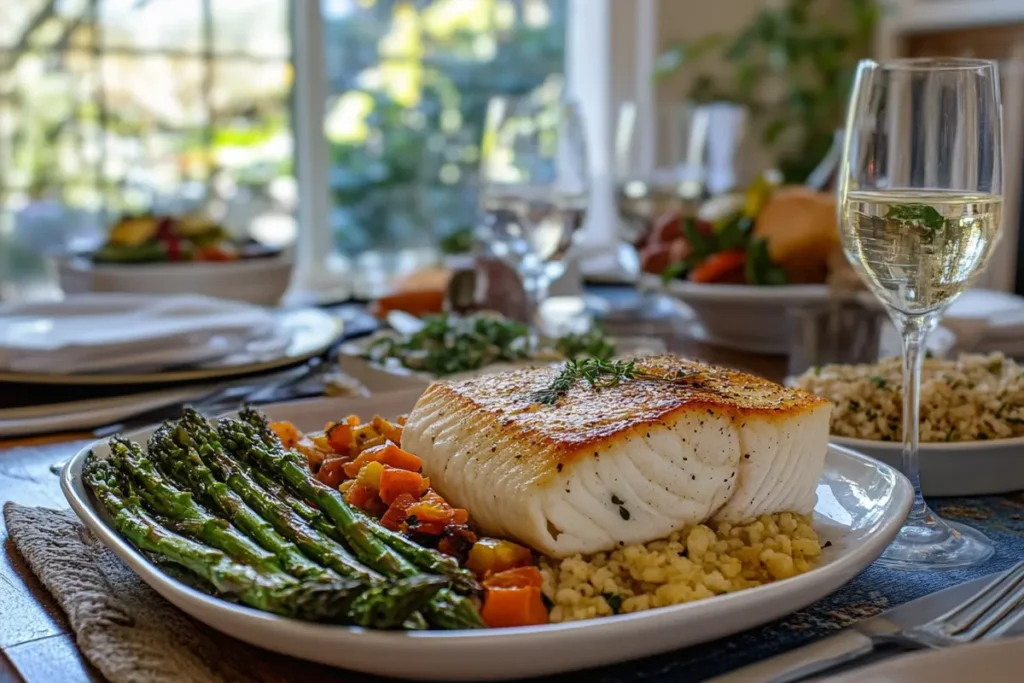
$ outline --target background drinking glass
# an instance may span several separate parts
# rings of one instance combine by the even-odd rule
[[[984,60],[926,59],[878,63],[866,60],[859,67],[849,107],[839,191],[841,237],[846,256],[888,311],[903,339],[903,471],[915,486],[915,503],[904,529],[880,560],[889,566],[917,570],[969,566],[986,560],[994,550],[986,537],[969,527],[946,522],[929,510],[921,494],[918,473],[919,389],[926,336],[935,326],[943,309],[965,290],[984,267],[999,235],[1002,192],[1001,108],[996,64]]]
[[[489,103],[482,145],[481,200],[482,215],[477,230],[479,248],[514,267],[522,279],[529,301],[534,322],[540,305],[546,297],[550,283],[565,272],[564,258],[585,218],[590,184],[584,131],[577,105],[562,99],[561,83],[555,80],[520,98],[495,97]]]

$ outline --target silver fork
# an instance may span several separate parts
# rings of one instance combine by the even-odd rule
[[[1019,562],[969,599],[940,616],[916,626],[900,629],[883,618],[866,622],[859,628],[848,629],[845,634],[859,637],[864,645],[857,647],[847,647],[848,643],[835,642],[835,650],[829,642],[836,636],[815,643],[824,650],[836,653],[787,670],[760,683],[799,683],[812,680],[851,664],[871,654],[877,647],[896,646],[903,650],[939,649],[1003,635],[1024,617],[1024,562]],[[746,670],[742,669],[713,680],[717,681],[751,680],[743,677]]]

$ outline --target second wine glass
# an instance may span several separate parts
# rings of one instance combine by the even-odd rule
[[[482,145],[480,216],[477,232],[478,242],[487,252],[509,264],[521,277],[530,307],[534,342],[537,335],[537,319],[551,283],[565,273],[565,257],[576,233],[583,224],[589,200],[590,181],[583,124],[577,105],[562,99],[558,84],[545,86],[520,98],[495,97],[489,103]]]

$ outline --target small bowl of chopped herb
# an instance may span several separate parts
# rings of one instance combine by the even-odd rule
[[[593,358],[607,360],[621,354],[650,355],[664,352],[665,346],[659,340],[642,338],[611,338],[596,328],[583,332],[542,339],[538,350],[532,351],[529,342],[529,326],[494,314],[479,313],[466,316],[446,314],[423,317],[423,326],[416,332],[403,334],[390,330],[342,346],[340,360],[343,371],[357,378],[371,391],[386,391],[411,385],[425,385],[439,378],[453,379],[535,365],[556,363],[568,359]]]

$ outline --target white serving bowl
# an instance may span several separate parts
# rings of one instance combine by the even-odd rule
[[[131,264],[95,264],[85,258],[75,257],[58,261],[60,284],[65,294],[92,292],[126,292],[146,294],[197,294],[267,306],[276,306],[288,288],[293,266],[290,256],[283,255],[226,262],[198,262]]]
[[[664,285],[658,275],[643,275],[643,286],[664,291],[691,308],[702,328],[694,333],[702,342],[744,352],[771,354],[786,354],[790,345],[790,324],[788,313],[793,310],[822,304],[829,299],[828,285],[799,285],[757,286],[738,284],[702,284],[679,280],[673,280]]]

